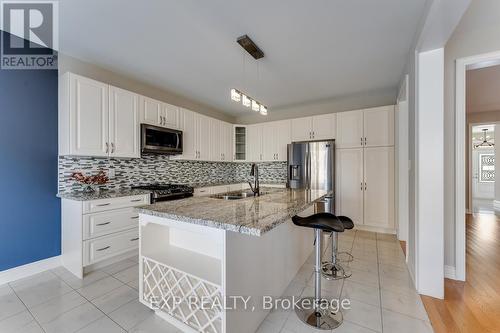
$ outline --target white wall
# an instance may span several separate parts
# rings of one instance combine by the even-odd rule
[[[444,148],[443,131],[443,115],[444,49],[437,49],[430,51],[419,53],[418,72],[418,97],[417,130],[419,134],[417,138],[418,160],[417,164],[418,174],[418,204],[417,213],[418,219],[416,244],[418,248],[417,261],[417,292],[439,298],[444,298],[444,248],[443,197],[444,160],[443,153]]]
[[[444,152],[445,156],[444,165],[446,170],[444,183],[445,193],[444,203],[445,239],[445,265],[455,266],[455,185],[454,175],[455,165],[455,156],[454,152],[455,146],[455,63],[456,59],[500,50],[500,0],[474,0],[468,9],[445,47],[445,87]]]

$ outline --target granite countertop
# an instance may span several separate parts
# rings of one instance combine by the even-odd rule
[[[154,216],[195,224],[242,233],[250,235],[259,236],[275,228],[279,225],[287,221],[293,216],[308,208],[329,193],[322,190],[300,190],[262,187],[260,191],[267,192],[259,197],[252,197],[236,200],[226,200],[214,198],[208,196],[192,197],[187,199],[161,202],[146,206],[138,207],[139,213]]]
[[[72,200],[77,201],[86,201],[104,199],[123,197],[130,196],[148,194],[152,191],[145,190],[126,188],[116,190],[102,190],[98,192],[79,192],[77,191],[65,193],[58,193],[57,197],[64,199]]]
[[[195,188],[208,187],[226,185],[238,184],[242,183],[246,183],[249,181],[245,180],[241,180],[239,181],[233,181],[213,182],[202,182],[188,183],[184,184]],[[286,182],[272,181],[260,181],[260,184],[263,186],[267,184],[268,185],[286,185]]]

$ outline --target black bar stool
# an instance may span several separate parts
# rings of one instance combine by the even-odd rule
[[[338,231],[334,231],[331,233],[332,243],[332,251],[331,262],[322,262],[322,274],[325,279],[330,280],[335,280],[349,278],[352,274],[352,272],[339,264],[338,262],[341,261],[338,256],[341,254],[347,255],[347,262],[352,261],[352,255],[348,253],[344,252],[338,253]],[[344,216],[339,216],[337,217],[342,224],[344,228],[341,232],[345,231],[343,230],[353,229],[354,225],[353,221],[349,218]]]
[[[351,253],[343,251],[344,252],[338,252],[337,256],[337,260],[341,262],[351,262],[355,259],[354,258]],[[349,217],[343,216],[338,216],[339,220],[343,223],[344,227],[345,230],[349,230],[354,228],[354,223]]]
[[[333,232],[343,232],[344,228],[343,224],[335,215],[328,213],[319,213],[306,217],[295,216],[291,219],[295,225],[302,227],[313,228],[315,235],[315,265],[314,270],[315,286],[315,296],[303,298],[299,301],[299,305],[312,304],[312,308],[303,306],[295,309],[295,311],[300,320],[312,327],[323,330],[331,330],[336,328],[341,325],[343,318],[340,309],[333,309],[330,303],[327,299],[323,299],[321,295],[321,245],[322,231]]]

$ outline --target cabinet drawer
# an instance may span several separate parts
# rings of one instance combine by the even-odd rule
[[[125,252],[138,248],[139,241],[138,232],[138,227],[118,233],[89,240],[84,241],[83,245],[84,253],[84,266],[86,266]]]
[[[83,214],[105,211],[117,209],[122,208],[140,206],[149,204],[150,195],[146,194],[144,195],[140,195],[124,197],[117,198],[103,199],[84,202],[83,209]]]
[[[132,228],[138,225],[138,214],[134,208],[125,208],[122,209],[97,213],[89,214],[83,216],[83,238],[84,240],[97,237]]]

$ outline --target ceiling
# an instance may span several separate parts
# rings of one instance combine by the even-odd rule
[[[466,109],[467,113],[500,111],[500,66],[496,66],[481,68],[467,71],[466,84]]]
[[[369,92],[393,89],[396,98],[398,84],[420,19],[423,13],[426,0],[403,1],[399,0],[315,0],[311,1],[295,0],[282,1],[272,0],[213,0],[209,1],[177,0],[123,1],[119,0],[60,0],[60,52],[145,82],[215,108],[233,116],[244,114],[249,110],[229,99],[230,87],[238,88],[273,109]],[[237,37],[247,33],[265,53],[265,57],[257,61],[250,57],[236,42]]]

